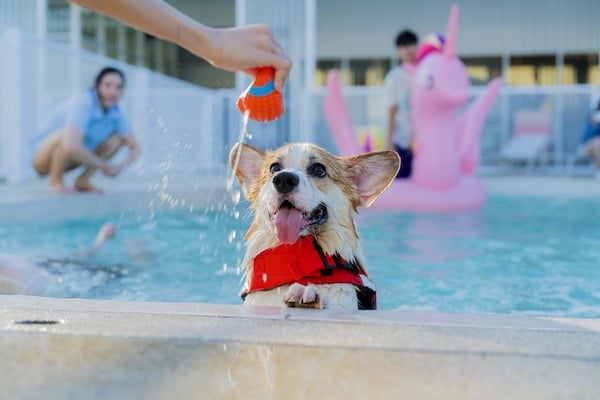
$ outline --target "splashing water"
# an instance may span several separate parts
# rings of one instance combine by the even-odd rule
[[[244,143],[244,140],[246,137],[251,138],[251,136],[248,132],[247,129],[249,118],[249,111],[245,111],[243,115],[242,122],[242,127],[240,131],[240,135],[237,143]],[[240,157],[242,152],[238,150],[236,159],[233,166],[231,175],[226,185],[226,189],[231,192],[233,184],[235,177],[235,172],[238,166]]]

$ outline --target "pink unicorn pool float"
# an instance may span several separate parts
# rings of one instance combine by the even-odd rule
[[[491,107],[503,84],[503,78],[497,78],[490,82],[480,96],[459,115],[459,111],[468,100],[469,92],[469,78],[463,63],[456,57],[456,48],[458,28],[458,7],[453,4],[450,13],[445,41],[440,37],[425,42],[420,49],[417,63],[414,67],[414,74],[410,97],[414,136],[412,172],[408,179],[396,179],[370,207],[377,209],[395,209],[413,211],[454,211],[475,209],[481,207],[487,199],[487,189],[475,174],[480,158],[480,135],[482,127]],[[323,102],[325,116],[341,155],[357,154],[366,151],[359,143],[343,100],[339,75],[337,71],[332,71],[328,77],[327,87]]]

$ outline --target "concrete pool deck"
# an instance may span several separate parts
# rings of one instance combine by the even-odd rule
[[[232,194],[224,189],[229,176],[200,176],[194,175],[184,178],[140,178],[132,174],[125,174],[117,179],[110,179],[100,176],[94,178],[94,183],[105,190],[105,194],[86,193],[60,196],[48,194],[46,190],[47,180],[35,179],[23,184],[0,184],[0,222],[8,223],[13,221],[34,220],[41,218],[45,220],[101,216],[114,212],[142,210],[164,207],[178,208],[203,207],[207,204],[222,204],[231,202]],[[591,197],[600,198],[600,180],[588,177],[498,176],[482,177],[490,195],[512,195],[545,196],[569,198],[578,197]]]
[[[174,195],[196,195],[200,193],[205,194],[207,189],[222,192],[225,188],[225,181],[231,177],[214,175],[204,176],[193,175],[187,178],[152,178],[148,177],[140,178],[130,173],[111,180],[101,176],[94,178],[94,183],[105,190],[105,197],[123,196],[144,193],[166,202],[168,198],[161,198],[161,194],[170,193]],[[521,175],[517,176],[505,175],[481,177],[490,194],[546,196],[587,197],[591,196],[600,198],[600,180],[588,176],[578,177]],[[94,199],[98,198],[97,194],[83,194],[60,196],[51,195],[46,192],[47,181],[43,179],[34,179],[25,183],[19,184],[12,184],[0,183],[0,204],[12,204],[33,201],[49,201],[74,198],[81,200],[90,197]]]
[[[600,392],[600,319],[539,318],[488,314],[453,314],[388,311],[339,312],[209,304],[152,303],[50,298],[30,296],[0,296],[0,351],[3,356],[0,372],[0,399],[88,399],[123,398],[140,399],[209,398],[297,398],[522,399],[597,399]],[[170,183],[167,188],[140,183],[97,180],[106,190],[106,195],[78,195],[61,198],[45,194],[45,183],[37,181],[21,186],[0,185],[0,221],[20,220],[43,210],[43,215],[61,218],[118,209],[133,199],[143,208],[156,199],[183,207],[200,205],[210,192],[214,198],[223,197],[222,178],[202,181],[202,197],[195,182]],[[592,179],[487,177],[485,181],[491,194],[600,197],[600,182]],[[204,190],[206,184],[215,191]]]
[[[223,305],[76,300],[20,296],[0,296],[0,348],[4,358],[0,368],[0,392],[19,399],[123,398],[140,399],[209,398],[264,398],[475,399],[597,399],[600,387],[600,320],[550,319],[484,314],[473,315],[385,311],[367,312],[340,312]]]

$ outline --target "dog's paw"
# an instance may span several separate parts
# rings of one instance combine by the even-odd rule
[[[319,296],[317,289],[314,285],[305,286],[297,283],[293,283],[284,297],[284,301],[287,306],[292,308],[296,307],[307,308],[314,308],[321,309],[325,308],[325,303],[323,297]]]
[[[293,283],[289,288],[287,292],[284,297],[284,301],[286,304],[289,303],[297,303],[301,300],[305,290],[306,286],[297,283]]]

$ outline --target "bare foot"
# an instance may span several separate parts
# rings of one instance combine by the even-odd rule
[[[103,191],[99,188],[92,185],[88,180],[84,179],[77,179],[74,185],[75,190],[79,191],[80,192],[85,192],[102,193]]]
[[[65,194],[71,194],[75,192],[73,189],[68,188],[61,183],[57,183],[59,184],[50,184],[48,190],[49,194],[56,194],[60,195]]]

